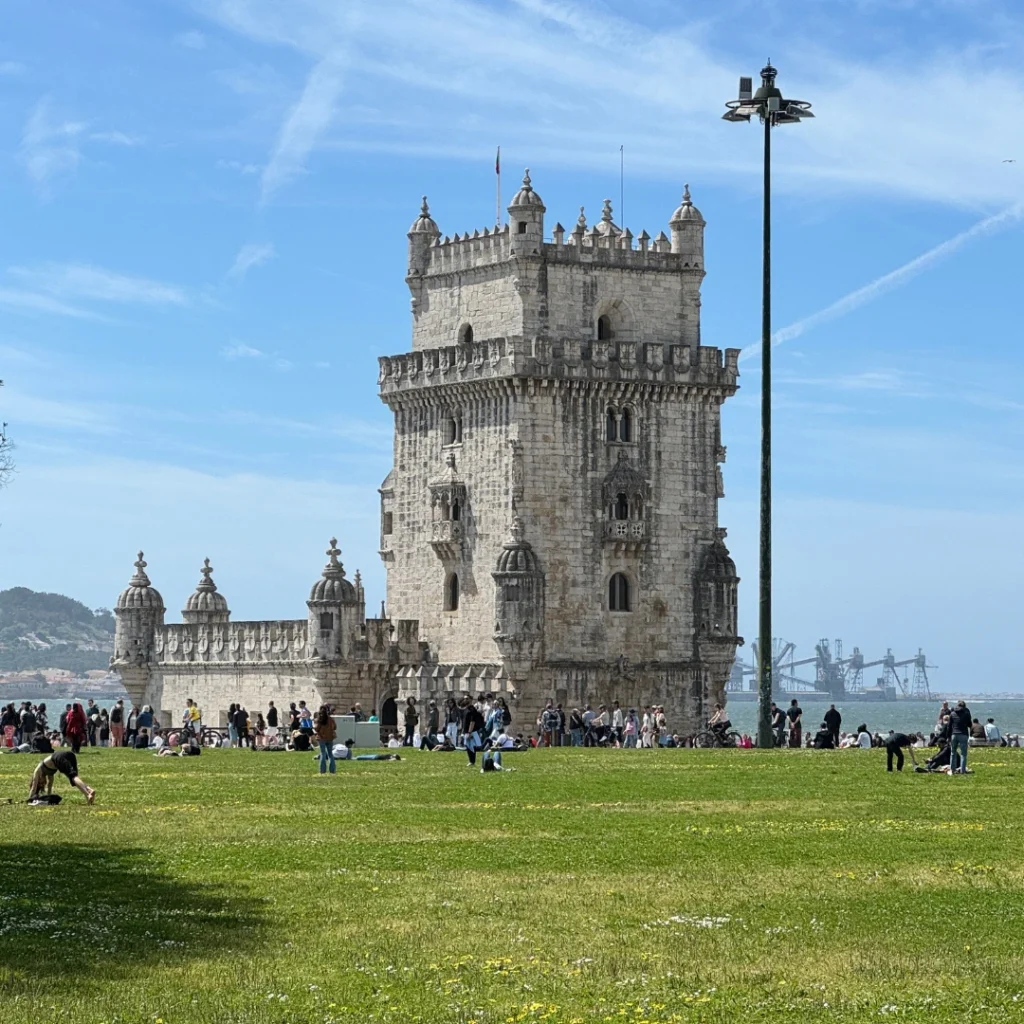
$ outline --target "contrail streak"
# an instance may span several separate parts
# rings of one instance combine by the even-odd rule
[[[1018,203],[998,213],[985,218],[967,229],[894,270],[857,289],[824,308],[774,332],[772,336],[772,348],[798,337],[822,324],[839,318],[899,287],[934,264],[947,257],[975,238],[993,234],[1021,220],[1024,215],[1024,203]],[[742,361],[759,352],[762,344],[757,342],[743,349],[740,357]]]

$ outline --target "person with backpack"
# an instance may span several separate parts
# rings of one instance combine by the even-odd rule
[[[464,743],[470,767],[476,764],[476,751],[483,745],[481,736],[485,723],[480,711],[468,695],[463,697],[460,706],[463,718],[462,723]]]
[[[336,760],[333,751],[333,746],[337,731],[335,722],[326,705],[322,705],[317,713],[314,726],[315,736],[319,746],[319,773],[324,775],[329,770],[331,774],[336,774]]]
[[[111,746],[118,747],[122,745],[124,734],[124,718],[125,716],[123,699],[118,699],[111,709],[109,717],[110,725]]]

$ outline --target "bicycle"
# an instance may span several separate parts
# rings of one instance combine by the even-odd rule
[[[739,733],[731,730],[724,733],[711,729],[707,729],[696,734],[694,738],[694,748],[734,748],[739,747],[741,737]]]

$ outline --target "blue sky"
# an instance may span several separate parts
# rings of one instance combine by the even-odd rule
[[[985,0],[590,1],[530,0],[231,0],[43,5],[7,0],[0,52],[0,412],[17,444],[18,474],[0,497],[0,584],[62,591],[96,606],[112,604],[141,546],[170,609],[181,608],[207,555],[236,617],[298,617],[334,532],[350,574],[360,567],[373,602],[384,593],[377,547],[377,486],[390,467],[390,418],[376,396],[376,356],[410,347],[405,234],[425,191],[444,234],[492,223],[494,145],[502,144],[506,203],[527,164],[554,220],[571,225],[582,202],[595,218],[606,195],[618,200],[619,145],[625,146],[625,218],[634,234],[663,230],[686,181],[707,221],[702,337],[712,345],[748,347],[759,337],[760,155],[758,130],[719,120],[740,74],[753,74],[771,56],[785,92],[814,102],[816,120],[775,134],[776,630],[807,656],[818,637],[840,637],[875,658],[889,646],[903,658],[924,647],[945,689],[1017,689],[1013,640],[1019,634],[1024,400],[1019,298],[1024,187],[1024,17],[1016,5]],[[748,352],[739,395],[725,406],[726,490],[721,516],[741,572],[741,630],[756,634],[758,359]]]

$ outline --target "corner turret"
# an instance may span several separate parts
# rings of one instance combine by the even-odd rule
[[[329,560],[318,580],[312,586],[308,603],[308,645],[307,658],[332,661],[349,659],[361,627],[365,620],[361,585],[357,588],[346,577],[344,568],[340,561],[336,538],[331,538],[327,553]]]
[[[513,507],[509,535],[498,556],[495,571],[491,574],[495,584],[495,629],[493,637],[512,679],[522,679],[532,666],[543,659],[545,603],[544,576],[532,547],[524,538],[524,524]]]
[[[427,197],[423,195],[420,215],[411,226],[408,233],[409,245],[409,258],[408,277],[414,277],[426,273],[430,260],[430,249],[440,235],[438,227],[430,215]]]
[[[127,587],[119,596],[114,608],[115,620],[114,652],[111,658],[111,667],[119,673],[130,696],[136,702],[142,702],[149,676],[150,664],[153,659],[155,632],[164,625],[165,606],[161,595],[151,584],[145,570],[147,565],[140,550],[135,564],[135,571]]]
[[[685,184],[681,205],[675,211],[670,222],[671,236],[671,251],[683,257],[685,262],[703,268],[704,260],[703,237],[706,224],[698,208],[693,205],[688,184]]]
[[[528,167],[525,172],[521,188],[516,194],[508,208],[509,222],[509,236],[512,253],[518,255],[528,255],[540,252],[544,237],[544,214],[546,209],[540,196],[533,190]]]

